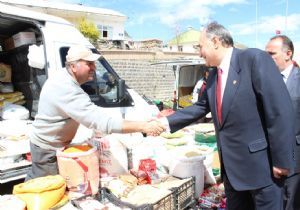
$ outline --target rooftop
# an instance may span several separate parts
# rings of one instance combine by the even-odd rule
[[[23,6],[32,7],[48,8],[61,10],[65,10],[82,12],[93,13],[98,14],[115,16],[126,17],[125,15],[119,12],[109,9],[93,7],[84,6],[79,4],[71,4],[54,2],[50,2],[46,0],[0,0],[0,2],[10,4]]]

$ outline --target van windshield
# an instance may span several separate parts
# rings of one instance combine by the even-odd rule
[[[90,81],[82,85],[81,86],[85,92],[86,92],[91,96],[101,96],[107,102],[115,102],[118,100],[117,89],[117,79],[115,75],[111,72],[110,73],[106,67],[106,61],[100,58],[96,63],[96,69],[94,79],[93,81]]]

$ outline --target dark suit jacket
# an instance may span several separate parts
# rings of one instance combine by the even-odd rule
[[[289,93],[291,97],[294,108],[295,116],[295,123],[296,143],[293,156],[296,162],[296,172],[300,172],[300,69],[296,67],[294,67],[291,72],[287,80],[286,85]]]
[[[225,171],[232,186],[237,190],[246,190],[257,189],[269,185],[273,183],[272,172],[272,166],[291,169],[293,164],[292,158],[292,145],[295,141],[293,116],[292,109],[292,104],[287,89],[277,68],[271,57],[263,51],[256,49],[250,49],[242,50],[234,49],[231,60],[228,77],[224,93],[222,105],[222,115],[223,121],[220,126],[217,119],[215,98],[216,74],[216,70],[211,71],[208,79],[206,89],[203,94],[194,105],[178,111],[167,118],[172,132],[184,127],[204,116],[211,111],[216,131],[218,148],[221,161],[221,167]]]

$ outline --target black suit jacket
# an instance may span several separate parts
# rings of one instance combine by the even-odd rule
[[[217,119],[215,98],[217,73],[215,69],[209,73],[206,89],[203,94],[194,105],[178,111],[174,114],[167,117],[172,132],[184,127],[204,116],[211,111],[216,131],[218,149],[221,161],[222,172],[225,171],[230,182],[236,190],[248,190],[261,188],[273,183],[272,170],[272,166],[290,169],[294,164],[292,158],[292,145],[295,141],[293,116],[291,99],[280,74],[272,58],[266,52],[256,49],[251,49],[243,50],[233,49],[228,76],[224,93],[222,105],[222,115],[223,121],[220,125]]]

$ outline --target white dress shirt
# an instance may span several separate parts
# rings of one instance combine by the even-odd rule
[[[286,83],[289,76],[293,67],[293,64],[290,64],[286,69],[281,72],[281,74],[283,77],[284,82]]]
[[[226,83],[228,76],[230,64],[231,59],[232,55],[233,49],[231,46],[227,51],[219,67],[218,65],[218,68],[222,69],[222,87],[221,96],[223,102],[223,97],[226,84]]]

